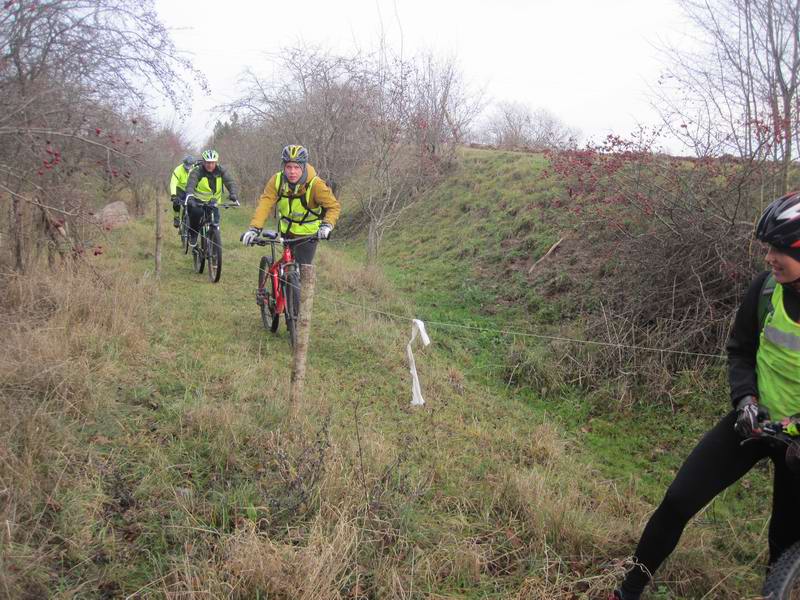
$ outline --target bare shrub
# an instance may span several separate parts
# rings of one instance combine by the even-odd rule
[[[525,149],[534,151],[555,150],[563,150],[576,146],[579,135],[578,131],[566,125],[554,114],[543,108],[533,110],[524,104],[516,102],[501,102],[495,106],[493,112],[482,125],[478,138],[495,148],[509,150]]]
[[[692,44],[676,46],[667,50],[668,66],[660,79],[657,103],[666,125],[696,156],[717,156],[730,155],[747,160],[770,160],[770,168],[762,174],[768,199],[786,193],[790,185],[790,175],[800,147],[800,21],[800,6],[794,0],[715,0],[709,1],[681,0],[679,4],[694,27]]]
[[[140,151],[155,128],[147,121],[148,105],[154,93],[168,97],[178,109],[182,106],[179,81],[186,75],[202,78],[176,50],[149,0],[132,7],[119,0],[51,0],[35,3],[27,0],[7,3],[0,16],[0,33],[5,58],[0,66],[0,191],[11,205],[6,226],[11,243],[2,245],[11,256],[2,256],[18,271],[24,271],[39,246],[50,241],[59,255],[65,253],[51,235],[58,230],[69,246],[81,246],[80,228],[99,204],[125,188],[136,193],[142,185],[129,186],[142,162],[151,163],[154,147]],[[133,203],[139,215],[142,201],[135,197]]]
[[[653,136],[644,131],[639,139],[627,140],[612,135],[602,144],[578,151],[550,153],[551,166],[565,187],[564,204],[584,232],[576,244],[581,272],[602,272],[591,294],[579,302],[586,315],[582,322],[586,336],[608,345],[573,349],[575,374],[586,382],[618,380],[624,385],[644,381],[659,383],[655,395],[669,393],[669,378],[662,375],[713,365],[721,352],[739,300],[759,265],[758,248],[753,246],[753,224],[758,213],[763,171],[761,163],[747,160],[670,157],[653,151]]]

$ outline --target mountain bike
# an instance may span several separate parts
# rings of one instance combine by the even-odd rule
[[[299,264],[295,262],[292,246],[304,243],[315,237],[285,238],[275,231],[263,231],[260,238],[253,240],[252,244],[262,246],[270,245],[271,256],[262,256],[259,266],[256,302],[259,306],[263,327],[275,334],[279,327],[280,314],[283,314],[291,347],[295,346],[297,339],[297,324],[299,315],[300,287]],[[282,245],[281,255],[276,259],[276,247]]]
[[[222,268],[222,252],[220,226],[215,208],[227,209],[240,207],[239,203],[218,204],[212,201],[207,203],[202,203],[203,213],[196,243],[192,250],[194,272],[202,273],[207,262],[208,264],[207,274],[210,282],[215,283],[220,280]]]
[[[765,580],[762,590],[762,594],[765,600],[800,600],[800,540],[784,551],[778,559],[772,566]],[[761,423],[761,430],[759,434],[742,442],[743,444],[756,440],[762,440],[777,448],[785,449],[785,460],[788,468],[796,476],[800,478],[800,422],[795,416],[778,421],[769,421]]]

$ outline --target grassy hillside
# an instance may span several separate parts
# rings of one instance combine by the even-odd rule
[[[576,312],[557,297],[522,285],[512,301],[493,264],[509,258],[529,265],[558,239],[556,227],[542,228],[536,212],[526,213],[530,197],[547,205],[547,185],[530,176],[542,165],[537,157],[470,154],[453,180],[438,188],[422,208],[386,242],[387,273],[361,269],[358,245],[332,241],[321,249],[305,397],[299,420],[288,419],[289,356],[285,331],[274,337],[261,327],[253,297],[259,251],[235,243],[249,215],[229,212],[223,215],[223,275],[217,286],[193,272],[170,229],[160,281],[152,276],[152,220],[142,221],[110,236],[106,253],[85,264],[26,278],[4,274],[0,297],[7,336],[0,369],[0,583],[0,596],[15,598],[600,598],[617,578],[658,493],[695,435],[714,417],[699,393],[700,410],[674,414],[658,407],[606,415],[587,402],[548,362],[549,350],[530,339],[496,332],[503,327],[545,328]],[[766,543],[763,528],[766,507],[753,498],[766,479],[757,473],[704,513],[660,576],[660,598],[735,597],[755,591],[760,568],[753,565]],[[405,360],[411,316],[428,320],[433,345],[415,351],[427,406],[410,408],[410,379]],[[492,202],[507,202],[507,210],[525,211],[526,232],[504,243]],[[509,349],[539,361],[539,386],[519,380],[506,363]],[[492,198],[499,180],[514,182],[508,195]],[[748,520],[749,526],[734,537],[730,519]],[[483,263],[476,271],[468,267],[472,256]],[[482,327],[488,331],[463,330],[451,325]],[[694,395],[680,405],[696,406]]]

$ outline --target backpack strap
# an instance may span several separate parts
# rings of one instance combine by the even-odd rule
[[[301,194],[297,194],[288,189],[288,184],[286,194],[282,195],[282,173],[278,172],[276,179],[276,191],[278,201],[282,197],[286,197],[289,201],[290,207],[293,200],[299,199],[301,205],[305,212],[303,216],[299,221],[288,217],[281,217],[284,221],[300,225],[310,222],[320,220],[324,213],[324,206],[317,209],[311,209],[308,204],[308,198],[311,194],[312,188],[318,177],[314,176],[306,185],[306,191]],[[313,215],[314,219],[309,217]]]
[[[771,272],[764,280],[758,298],[757,312],[759,325],[759,330],[763,329],[765,323],[768,316],[774,312],[774,307],[771,298],[777,284],[777,282],[773,274]]]

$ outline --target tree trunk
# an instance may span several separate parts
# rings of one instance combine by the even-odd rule
[[[367,247],[367,265],[373,265],[377,264],[379,251],[379,245],[380,239],[378,223],[374,220],[370,220],[368,228]]]
[[[21,273],[25,273],[24,252],[24,244],[23,240],[24,232],[24,226],[21,202],[16,196],[12,196],[12,213],[11,218],[14,240],[14,267],[17,272]]]
[[[140,218],[144,216],[144,204],[141,191],[139,185],[134,185],[133,190],[134,212],[136,217]]]
[[[793,140],[793,136],[791,112],[791,102],[789,98],[785,96],[784,101],[785,114],[784,112],[784,150],[781,171],[781,186],[780,195],[783,196],[788,192],[789,186],[789,178],[792,158]]]

